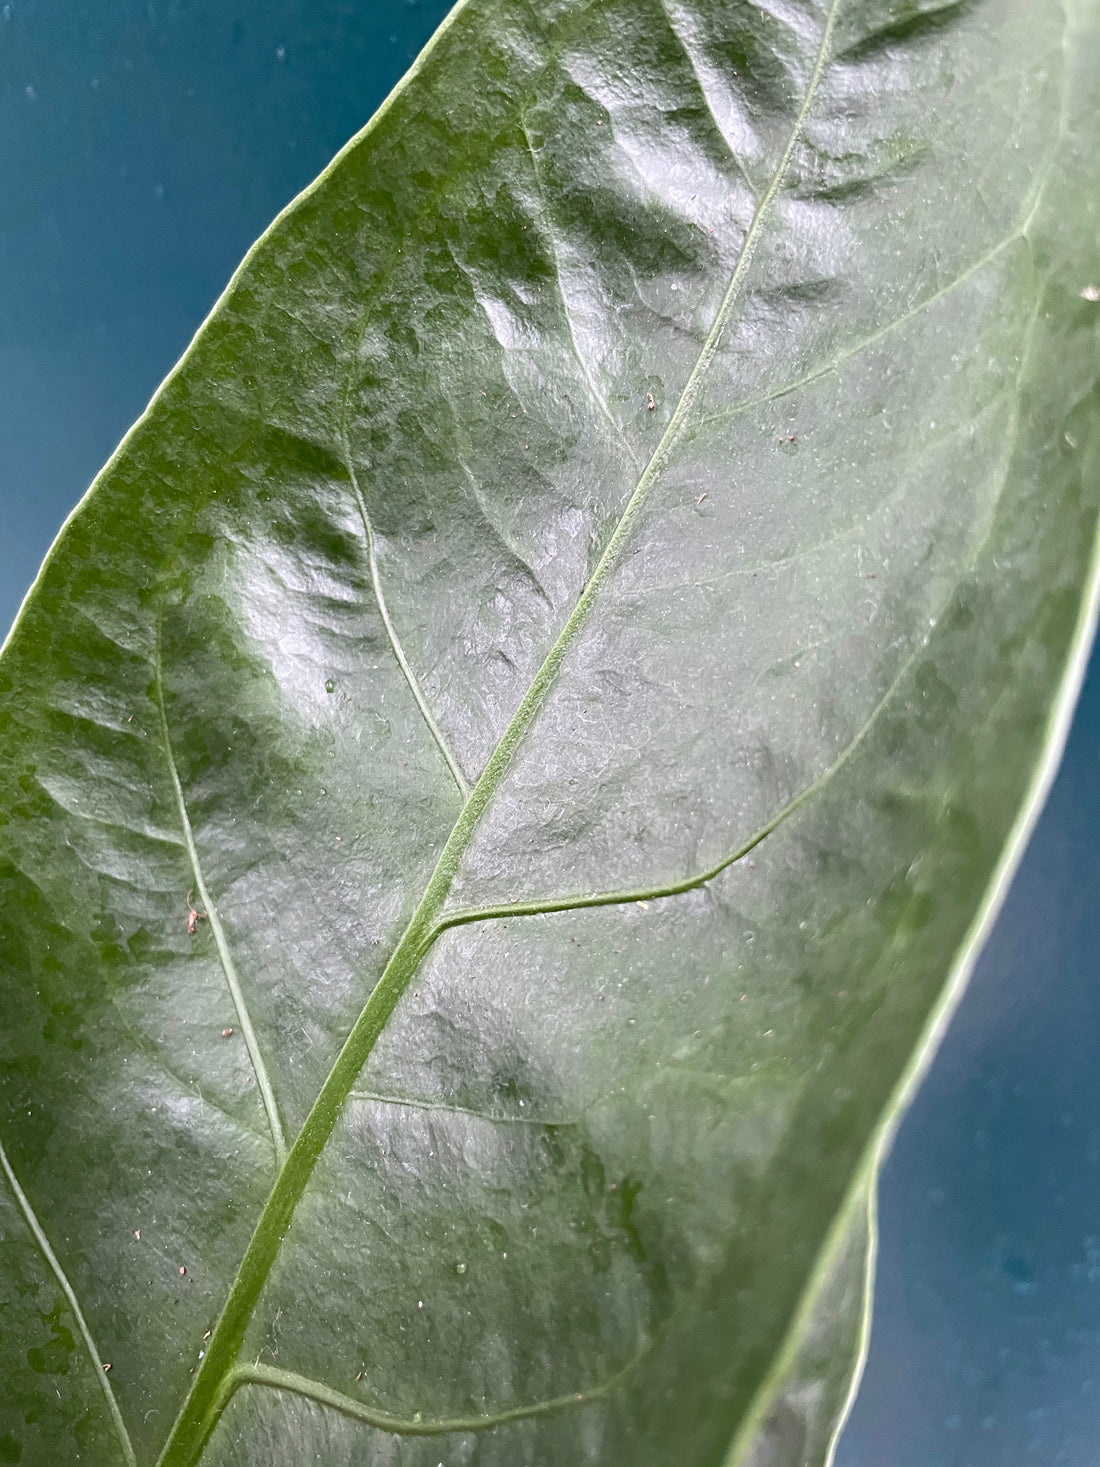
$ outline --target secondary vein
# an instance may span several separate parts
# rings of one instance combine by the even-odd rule
[[[683,33],[688,26],[683,17],[674,15],[671,0],[657,0],[658,6],[690,69],[712,127],[726,149],[730,159],[734,164],[751,196],[756,199],[756,189],[734,145],[722,124],[712,101],[704,67],[700,65],[692,42],[694,37],[690,38]]]
[[[0,1142],[0,1168],[3,1172],[25,1222],[65,1297],[89,1356],[89,1363],[99,1381],[127,1467],[137,1467],[136,1458],[128,1432],[98,1349],[73,1288],[42,1227],[26,1194],[20,1184],[3,1147]]]
[[[341,426],[341,447],[366,538],[370,576],[375,601],[392,650],[422,716],[464,801],[468,799],[470,790],[464,775],[433,715],[405,652],[389,613],[378,567],[375,532],[360,484],[345,429]]]
[[[592,1388],[497,1412],[447,1418],[402,1417],[383,1411],[314,1379],[259,1363],[237,1367],[227,1379],[225,1393],[226,1402],[239,1386],[250,1384],[289,1391],[327,1406],[382,1431],[402,1436],[433,1436],[484,1430],[514,1421],[549,1415],[608,1395],[637,1366],[648,1347],[644,1343],[625,1366],[600,1384]]]
[[[483,1111],[460,1105],[436,1101],[425,1098],[362,1090],[351,1090],[347,1099],[376,1103],[385,1106],[405,1107],[432,1113],[439,1112],[464,1116],[495,1125],[511,1125],[530,1126],[547,1130],[567,1128],[577,1123],[569,1118],[546,1118],[533,1114],[529,1116],[508,1115]]]
[[[215,903],[206,885],[174,753],[167,720],[163,690],[160,648],[158,634],[154,686],[161,728],[163,748],[177,802],[177,808],[196,890],[211,931],[249,1055],[267,1117],[278,1167],[282,1168],[287,1158],[287,1146],[276,1100],[228,941]]]
[[[331,1068],[274,1184],[186,1398],[159,1459],[159,1467],[193,1467],[229,1399],[225,1392],[256,1304],[317,1161],[334,1128],[337,1116],[383,1029],[435,938],[442,910],[460,860],[481,817],[567,655],[586,622],[598,592],[609,575],[655,480],[680,436],[729,317],[739,297],[767,213],[783,183],[826,66],[839,0],[831,0],[805,96],[769,187],[758,204],[722,302],[666,428],[643,471],[571,615],[556,638],[460,812],[418,906]]]
[[[479,922],[655,900],[682,895],[707,885],[723,872],[746,857],[806,803],[823,789],[851,758],[877,723],[893,696],[926,648],[923,638],[904,661],[866,718],[846,745],[822,772],[794,795],[749,838],[710,867],[674,882],[658,883],[627,890],[615,890],[458,909],[441,918],[433,931],[432,941],[450,928]]]
[[[566,289],[558,227],[547,199],[537,152],[525,120],[521,119],[521,128],[531,163],[532,173],[539,199],[541,232],[553,260],[554,277],[573,356],[601,415],[610,426],[616,443],[622,448],[638,469],[640,465],[633,446],[625,435],[622,423],[615,418],[594,375],[586,354],[582,350],[575,326],[573,309]]]

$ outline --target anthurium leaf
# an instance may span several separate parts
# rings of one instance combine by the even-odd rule
[[[377,118],[269,231],[57,541],[0,660],[0,968],[2,972],[0,1458],[32,1464],[689,1467],[800,1467],[828,1460],[865,1344],[870,1192],[883,1142],[960,989],[1057,758],[1096,611],[1100,62],[1094,0],[1073,13],[1032,1],[474,0],[458,8]]]

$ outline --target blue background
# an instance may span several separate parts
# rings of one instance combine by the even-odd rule
[[[32,0],[0,0],[0,622],[6,627],[60,522],[184,347],[250,243],[371,113],[446,11],[445,0]],[[1058,782],[956,1022],[899,1136],[883,1179],[881,1256],[871,1355],[861,1395],[841,1445],[839,1467],[1095,1467],[1100,1439],[1100,1008],[1096,979],[1100,853],[1100,668],[1094,662]]]

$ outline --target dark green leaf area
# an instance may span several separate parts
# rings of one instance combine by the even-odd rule
[[[1100,48],[1096,5],[816,0],[769,11],[741,0],[469,0],[374,122],[268,232],[52,551],[0,660],[0,1218],[8,1267],[0,1277],[0,1462],[331,1467],[819,1467],[828,1461],[865,1336],[874,1172],[884,1139],[955,998],[1042,792],[1079,674],[1096,604]]]
[[[0,1222],[4,1238],[0,1271],[0,1433],[0,1464],[56,1464],[67,1467],[90,1461],[114,1467],[124,1463],[104,1399],[93,1374],[106,1362],[90,1361],[69,1307],[9,1191],[0,1191]]]

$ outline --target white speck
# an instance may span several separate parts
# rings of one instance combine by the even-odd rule
[[[29,83],[25,88],[25,95],[29,101],[34,102],[37,98],[37,93],[35,87]]]
[[[279,45],[276,49],[276,58],[280,61],[284,61],[286,54],[286,49],[284,45]]]
[[[1079,293],[1082,298],[1091,302],[1096,302],[1100,301],[1100,286],[1094,284],[1090,284],[1081,289]]]
[[[423,1302],[422,1300],[418,1300],[418,1309],[423,1309]]]
[[[198,1353],[198,1357],[200,1360],[204,1358],[205,1354],[205,1350],[200,1350]]]

